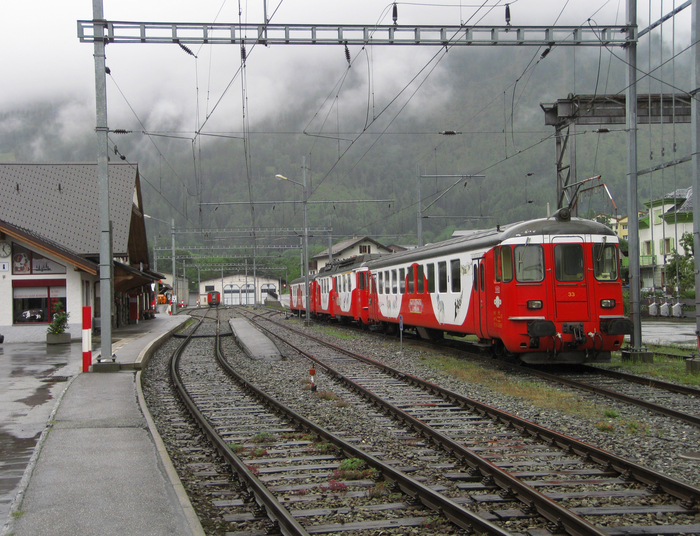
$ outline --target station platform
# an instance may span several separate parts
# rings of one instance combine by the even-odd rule
[[[0,519],[4,524],[0,533],[5,536],[100,534],[105,536],[140,535],[185,535],[202,536],[204,532],[172,465],[143,401],[138,370],[168,335],[188,320],[188,316],[156,315],[156,318],[113,330],[112,350],[116,357],[116,367],[102,368],[94,362],[91,373],[82,373],[82,343],[74,341],[59,348],[42,344],[0,344],[0,413],[0,480]],[[93,341],[93,348],[99,348],[99,341]]]
[[[236,318],[228,320],[237,342],[246,353],[250,357],[254,359],[281,360],[282,356],[276,345],[265,335],[256,328],[245,318]]]

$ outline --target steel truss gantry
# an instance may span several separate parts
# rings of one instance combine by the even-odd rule
[[[573,131],[577,125],[596,125],[605,126],[626,124],[626,94],[612,94],[610,95],[571,95],[567,98],[558,100],[554,103],[540,103],[545,115],[545,125],[555,127],[555,153],[557,177],[557,209],[564,205],[566,193],[570,180],[576,181],[575,135]],[[685,93],[675,94],[659,94],[637,95],[636,104],[637,124],[691,124],[691,96]],[[637,170],[637,175],[641,175],[690,160],[692,156],[687,156],[644,170]],[[567,149],[569,149],[568,165],[566,160]]]
[[[487,45],[514,46],[625,46],[632,40],[637,39],[635,26],[620,25],[552,26],[528,26],[394,25],[279,24],[243,23],[187,23],[78,20],[78,36],[81,42],[94,42],[104,31],[104,43],[171,43],[182,45],[215,44],[264,45],[370,45],[473,46]],[[95,26],[100,26],[101,31],[95,32]]]

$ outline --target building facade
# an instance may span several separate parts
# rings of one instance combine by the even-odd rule
[[[0,169],[0,332],[5,337],[5,342],[35,342],[46,341],[47,328],[57,307],[69,313],[68,330],[72,338],[81,338],[83,307],[90,307],[94,327],[100,327],[99,250],[99,229],[97,164],[42,164],[2,163]],[[159,276],[149,271],[148,254],[138,171],[136,167],[126,163],[109,165],[110,197],[113,246],[114,299],[111,322],[115,327],[143,319],[153,299],[151,285]]]
[[[681,242],[683,233],[693,233],[693,193],[691,188],[678,189],[646,204],[648,211],[639,221],[640,273],[643,289],[663,289],[667,287],[668,275],[666,271],[668,263],[676,251],[681,256],[687,254]]]
[[[254,276],[250,274],[233,274],[201,281],[199,285],[199,306],[208,305],[208,293],[216,291],[220,293],[222,305],[247,305],[262,304],[270,293],[277,298],[282,283],[279,279],[262,276]]]
[[[364,254],[387,254],[392,253],[391,249],[370,238],[365,236],[360,238],[355,237],[351,239],[345,240],[333,245],[331,251],[333,260],[345,259]],[[329,250],[327,249],[312,257],[310,261],[309,272],[311,274],[317,273],[330,261]]]

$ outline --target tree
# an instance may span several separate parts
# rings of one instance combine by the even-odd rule
[[[684,249],[685,255],[680,255],[674,248],[671,259],[667,264],[666,271],[666,275],[668,283],[673,286],[678,288],[679,295],[693,291],[695,283],[694,264],[693,236],[690,232],[685,232],[680,240],[680,242]]]

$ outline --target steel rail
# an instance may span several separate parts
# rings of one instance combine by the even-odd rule
[[[276,498],[267,488],[229,448],[225,442],[197,407],[184,386],[178,370],[179,360],[184,350],[192,339],[192,335],[204,320],[205,314],[190,335],[176,350],[171,357],[171,364],[170,369],[171,377],[182,400],[195,420],[222,456],[237,474],[239,478],[253,495],[258,505],[265,509],[267,515],[276,528],[285,536],[309,536],[308,532]],[[218,327],[217,327],[216,350],[219,346]]]
[[[700,416],[693,415],[685,413],[669,408],[638,398],[633,397],[619,392],[573,380],[542,371],[531,369],[523,369],[519,366],[506,363],[507,366],[514,367],[524,370],[528,373],[540,378],[572,387],[577,389],[594,393],[644,408],[659,414],[672,417],[695,426],[700,427]],[[646,382],[638,381],[638,383],[645,383],[653,387],[653,379]],[[610,377],[614,377],[612,373]]]
[[[285,343],[303,355],[311,359],[337,380],[395,416],[413,429],[422,433],[431,440],[462,460],[473,469],[479,470],[483,477],[491,480],[500,488],[524,504],[527,510],[533,510],[556,526],[564,528],[571,536],[602,536],[608,534],[576,514],[474,452],[436,430],[429,425],[414,417],[348,378],[310,354],[285,340]],[[322,340],[310,337],[317,342],[378,367],[391,376],[428,389],[433,392],[439,390],[438,394],[450,393],[448,399],[460,405],[467,406],[466,398],[464,403],[453,400],[456,395],[415,377],[397,371],[365,356],[360,356]],[[275,333],[257,323],[260,328],[279,338]],[[510,421],[501,419],[506,424]]]
[[[663,474],[644,467],[599,448],[566,435],[562,434],[462,395],[453,392],[414,376],[404,373],[368,357],[357,354],[322,340],[305,334],[315,341],[355,358],[374,365],[395,377],[421,387],[454,403],[458,403],[494,420],[512,425],[534,437],[550,443],[575,454],[616,471],[628,478],[633,478],[657,491],[663,491],[681,500],[687,506],[700,505],[700,489]],[[279,326],[292,331],[289,327],[278,323],[268,318],[267,320]]]
[[[271,397],[239,375],[224,358],[217,343],[217,359],[226,372],[233,379],[271,409],[335,445],[345,456],[360,458],[380,472],[383,478],[405,493],[420,500],[422,504],[444,516],[456,525],[466,530],[498,536],[510,536],[511,533],[484,519],[448,498],[424,485],[402,472],[385,463],[309,420],[285,406],[275,399]],[[601,536],[606,533],[595,532],[596,535]]]
[[[620,379],[669,391],[674,393],[700,397],[700,389],[693,387],[671,383],[665,381],[641,377],[631,374],[612,370],[601,367],[586,365],[579,365],[583,370],[593,372],[613,378]],[[685,356],[677,356],[680,358],[685,358]]]

